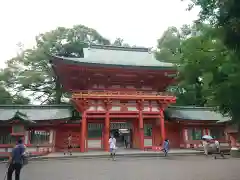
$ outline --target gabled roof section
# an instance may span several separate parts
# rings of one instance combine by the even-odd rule
[[[58,59],[71,61],[75,63],[83,63],[91,65],[97,64],[106,65],[128,66],[150,67],[169,68],[175,68],[174,64],[159,61],[155,58],[154,54],[150,49],[146,48],[136,48],[112,46],[92,45],[88,48],[84,48],[84,57],[82,58],[59,57],[55,57]]]
[[[36,123],[34,121],[30,120],[29,119],[27,115],[22,113],[18,111],[17,110],[13,117],[7,120],[7,121],[11,123],[12,122],[16,120],[20,121],[22,123]]]
[[[67,105],[40,105],[42,106],[34,105],[0,105],[0,121],[7,121],[12,120],[15,118],[20,118],[23,120],[28,121],[32,121],[51,120],[55,120],[71,118],[72,117],[71,106]]]
[[[214,111],[214,108],[204,107],[188,107],[176,106],[172,106],[165,110],[166,116],[170,119],[188,120],[205,121],[222,121],[227,122],[225,121],[230,121],[230,118],[228,117],[223,116],[221,113]]]

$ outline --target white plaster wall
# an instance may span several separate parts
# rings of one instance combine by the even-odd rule
[[[150,107],[144,107],[143,111],[149,112],[150,111]]]
[[[119,106],[111,106],[113,107],[109,110],[112,111],[120,111],[121,107]]]
[[[137,108],[135,107],[130,106],[132,107],[128,107],[128,111],[137,111]]]
[[[144,146],[152,146],[152,139],[144,139]]]
[[[28,143],[29,139],[29,131],[25,131],[24,142],[25,144],[29,144],[29,141]]]
[[[91,106],[86,110],[89,111],[96,111],[96,106]]]
[[[52,144],[54,140],[54,130],[50,130],[49,134],[50,132],[49,137],[49,143]]]
[[[101,140],[88,140],[88,148],[101,148]]]
[[[149,86],[142,86],[142,88],[140,89],[147,90],[151,90],[153,89]]]
[[[97,111],[104,111],[104,108],[100,105],[97,106]]]
[[[159,111],[159,107],[156,101],[151,101],[152,107],[152,111],[154,112],[158,112]]]
[[[28,152],[37,152],[37,148],[35,147],[29,147],[27,148]]]

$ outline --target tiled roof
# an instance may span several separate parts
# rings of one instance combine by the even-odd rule
[[[24,119],[31,121],[50,120],[54,120],[70,118],[72,115],[70,108],[72,108],[70,106],[62,105],[45,105],[41,106],[25,105],[8,106],[4,105],[0,105],[0,121],[4,121],[12,119],[16,114],[20,114],[18,113],[24,114]]]
[[[169,119],[173,119],[190,120],[194,120],[213,121],[221,121],[223,122],[230,121],[230,118],[228,117],[224,117],[221,113],[214,111],[214,109],[213,108],[201,107],[187,107],[173,106],[171,107],[170,107],[165,111],[166,115]]]
[[[83,63],[91,65],[97,64],[108,65],[132,66],[149,67],[155,67],[155,68],[159,67],[170,68],[174,68],[174,65],[171,63],[162,62],[157,60],[156,59],[153,52],[152,52],[147,48],[131,48],[125,47],[109,46],[105,46],[95,45],[88,48],[84,48],[84,58],[75,58],[59,57],[55,57],[58,59],[71,61],[75,63]]]
[[[30,121],[53,120],[64,119],[68,119],[72,117],[72,115],[71,106],[67,105],[44,105],[40,106],[30,105],[20,105],[12,106],[0,105],[0,121],[6,121],[12,119],[14,116],[19,115],[25,120]],[[224,122],[230,121],[230,119],[231,118],[222,116],[223,115],[219,113],[214,111],[213,108],[195,107],[188,107],[172,106],[165,110],[165,112],[166,118],[171,120],[172,119],[191,120],[208,121],[217,121],[221,123]]]

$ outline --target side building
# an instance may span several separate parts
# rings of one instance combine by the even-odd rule
[[[79,152],[81,143],[82,117],[70,106],[58,106],[54,105],[34,106],[29,105],[13,106],[2,106],[0,108],[0,156],[5,156],[10,152],[15,144],[17,138],[23,138],[28,150],[35,155],[44,154],[52,152],[61,152],[66,148],[68,135],[71,134],[73,138],[73,149],[75,152]],[[165,116],[164,123],[165,125],[166,137],[170,140],[172,148],[196,148],[201,147],[201,137],[206,134],[213,136],[220,141],[222,145],[229,146],[230,142],[238,144],[236,142],[235,136],[227,133],[229,128],[225,123],[220,122],[228,120],[209,108],[181,107],[168,107],[164,112]],[[91,150],[104,150],[104,122],[98,123],[92,121],[87,124],[86,147],[86,151]],[[151,123],[144,123],[144,149],[150,149],[161,144],[161,137],[159,131],[159,125]],[[133,131],[134,126],[121,122],[112,122],[109,127],[111,132],[119,130],[124,134]],[[134,143],[139,139],[135,136],[131,138],[131,148],[138,148]],[[121,148],[122,138],[118,139],[119,148]]]

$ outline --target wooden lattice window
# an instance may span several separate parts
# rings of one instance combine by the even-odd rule
[[[33,145],[40,144],[48,144],[50,141],[50,132],[48,131],[43,131],[31,130],[29,131],[30,137],[29,136],[30,142],[30,144],[35,144]]]
[[[197,128],[189,128],[188,130],[188,134],[189,140],[201,140],[202,136],[202,130]]]
[[[150,124],[144,124],[144,136],[148,136],[146,137],[151,136],[152,136],[152,125]]]

